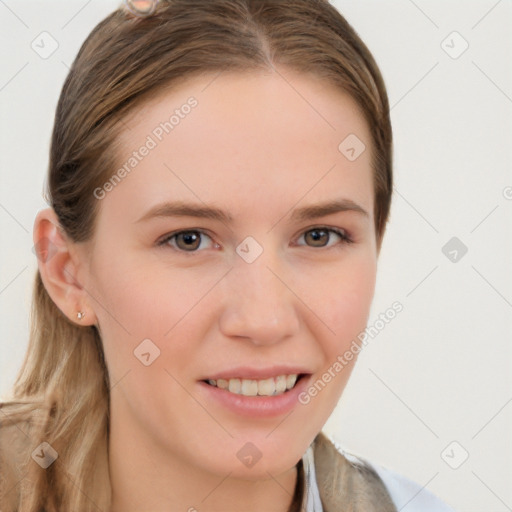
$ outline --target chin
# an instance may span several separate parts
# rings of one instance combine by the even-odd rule
[[[230,476],[247,480],[265,480],[288,471],[298,463],[309,446],[309,439],[299,440],[290,433],[282,431],[281,435],[269,428],[264,431],[257,431],[253,429],[246,434],[231,438],[224,443],[219,443],[214,451],[210,450],[214,460],[210,461],[215,465],[217,472],[225,475],[231,472]]]

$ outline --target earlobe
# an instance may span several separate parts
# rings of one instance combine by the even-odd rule
[[[57,216],[52,208],[47,208],[38,212],[34,224],[33,236],[34,248],[38,261],[38,266],[41,278],[49,295],[56,305],[71,321],[80,325],[93,325],[96,320],[95,314],[89,304],[87,293],[77,279],[78,257],[73,248],[73,243],[66,235],[60,224]]]

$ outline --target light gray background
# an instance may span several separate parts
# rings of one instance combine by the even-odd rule
[[[462,512],[512,511],[512,435],[511,337],[512,329],[512,279],[510,269],[512,250],[512,75],[512,5],[510,1],[354,0],[333,2],[360,34],[377,59],[388,86],[395,137],[395,188],[390,222],[379,262],[379,275],[370,324],[397,299],[405,309],[366,346],[337,409],[324,429],[347,450],[382,464],[420,483]],[[47,168],[50,135],[59,91],[79,47],[92,28],[119,4],[111,0],[36,1],[0,0],[0,109],[0,243],[0,395],[6,394],[22,361],[28,340],[28,313],[36,260],[32,250],[32,226],[37,211],[45,206],[41,194]],[[40,57],[30,45],[47,30],[60,46],[47,60]],[[455,236],[469,249],[454,263],[441,250]],[[455,59],[464,42],[451,33],[456,30],[470,47]],[[458,465],[467,451],[469,457],[457,470],[449,467]]]

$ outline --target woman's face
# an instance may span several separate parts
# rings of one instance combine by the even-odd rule
[[[196,78],[148,102],[126,120],[118,151],[120,172],[97,195],[100,207],[94,239],[82,246],[85,265],[81,279],[99,324],[111,381],[111,435],[118,436],[166,462],[175,461],[212,473],[252,478],[278,474],[293,467],[329,417],[346,384],[357,356],[344,366],[339,360],[366,327],[375,284],[377,255],[373,208],[370,133],[352,98],[317,79],[282,70],[277,73],[224,73]],[[301,376],[291,390],[283,392],[283,385],[292,386],[295,374]],[[318,380],[316,393],[308,390]],[[258,393],[271,396],[244,396]]]

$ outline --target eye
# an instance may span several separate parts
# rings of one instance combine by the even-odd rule
[[[328,247],[335,244],[330,244],[332,235],[333,233],[335,242],[337,237],[339,244],[349,244],[354,242],[344,231],[335,228],[321,227],[316,227],[306,231],[302,236],[310,247]]]
[[[177,250],[187,252],[197,252],[199,247],[206,248],[219,247],[218,244],[214,243],[210,236],[200,230],[186,230],[173,233],[167,235],[156,244],[159,246],[164,246],[168,245]],[[204,247],[203,241],[203,236],[211,241],[209,247]]]
[[[196,252],[201,248],[204,249],[221,247],[215,243],[209,235],[203,231],[198,229],[190,229],[176,232],[166,235],[156,244],[163,247],[168,246],[178,251],[191,253]],[[299,239],[305,238],[306,244],[299,243],[298,245],[306,245],[310,247],[329,247],[335,245],[337,240],[339,245],[353,243],[353,240],[343,231],[336,228],[331,228],[323,226],[312,228],[306,231]]]

